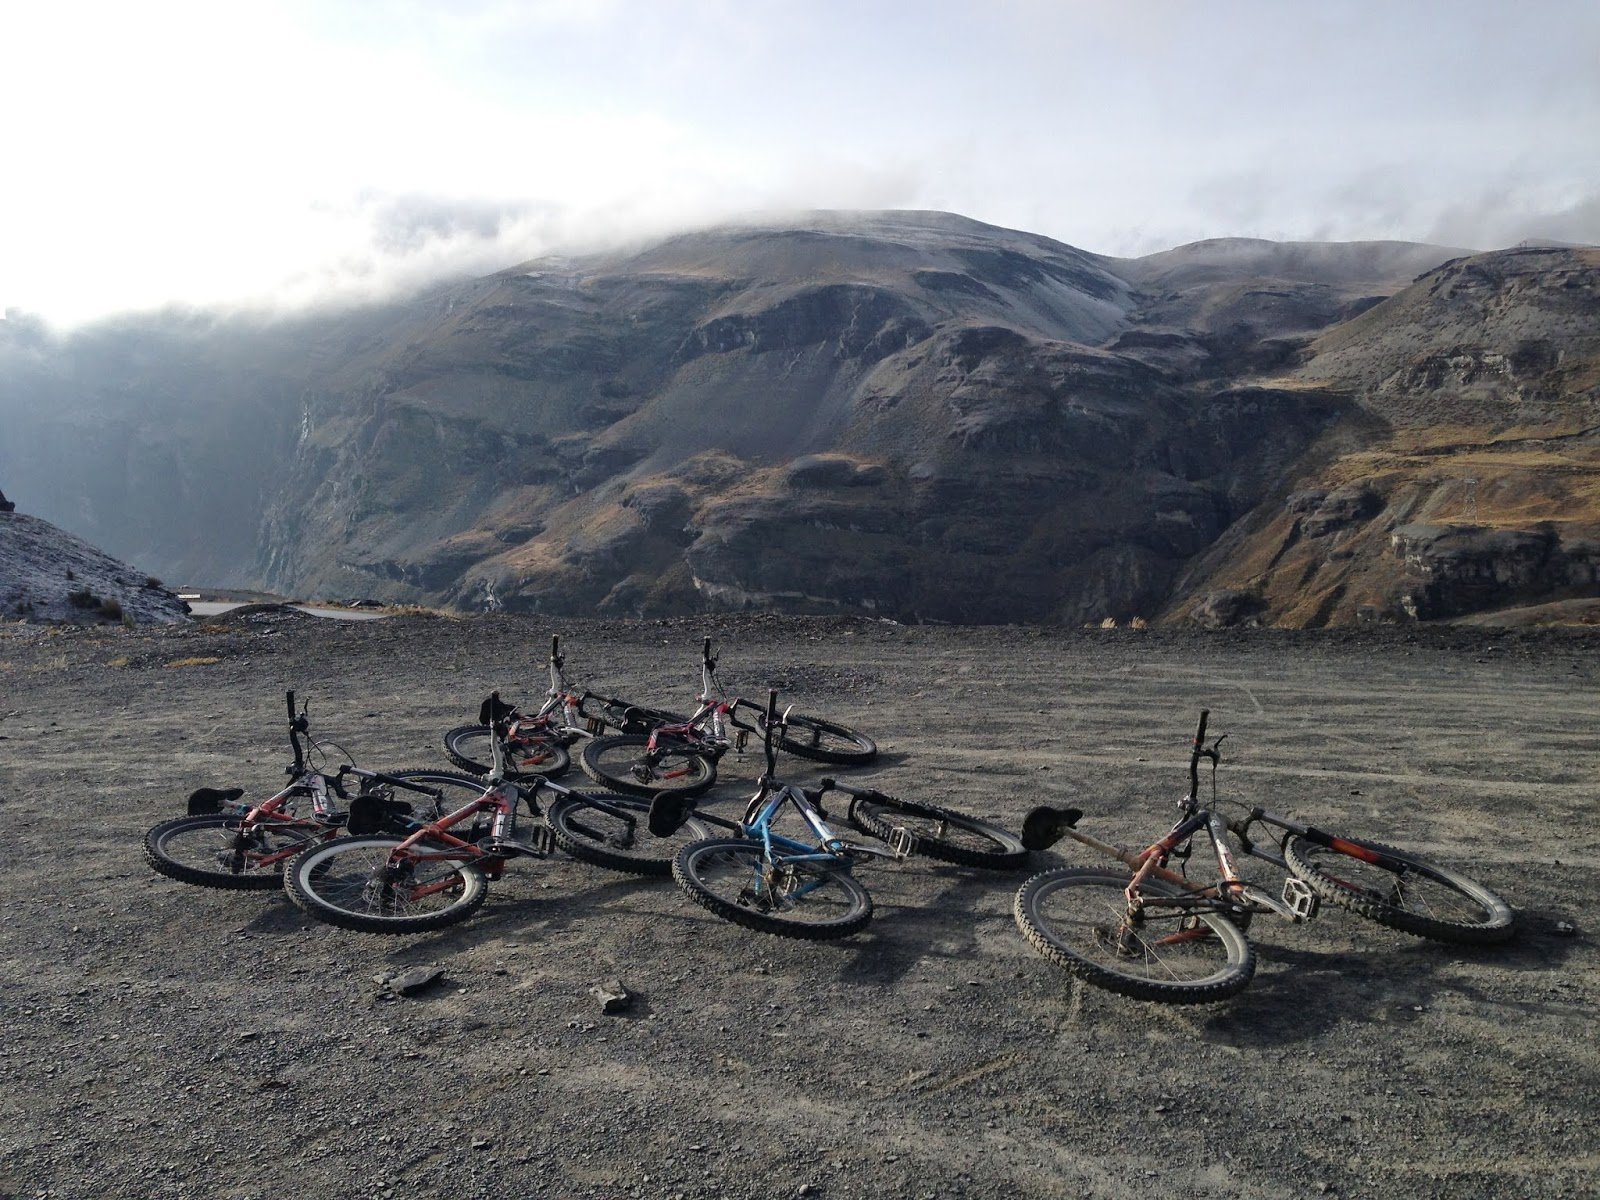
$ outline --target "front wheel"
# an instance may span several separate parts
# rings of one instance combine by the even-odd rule
[[[720,917],[754,930],[809,940],[832,940],[854,934],[869,922],[873,905],[866,889],[847,872],[826,869],[821,864],[766,858],[761,844],[744,838],[722,838],[691,843],[680,850],[671,867],[676,880],[698,904]]]
[[[1148,904],[1131,921],[1125,892],[1131,876],[1110,871],[1068,868],[1044,872],[1025,882],[1015,898],[1014,916],[1024,936],[1042,954],[1086,982],[1137,999],[1170,1003],[1202,1003],[1226,999],[1245,987],[1255,970],[1255,952],[1242,932],[1221,913]],[[1141,885],[1145,894],[1157,900],[1187,895],[1182,889],[1152,877]]]
[[[1015,869],[1027,863],[1029,856],[1020,839],[1005,829],[941,806],[880,795],[858,797],[849,808],[849,820],[861,831],[879,839],[889,840],[896,826],[905,828],[915,836],[915,853],[964,866],[1001,870]]]
[[[787,720],[779,745],[785,752],[808,759],[846,765],[862,765],[870,762],[877,756],[877,747],[874,740],[843,725],[819,718],[792,713]]]
[[[601,785],[618,792],[649,797],[665,791],[685,795],[698,795],[709,789],[716,781],[716,763],[711,757],[688,749],[669,745],[653,753],[648,751],[649,736],[645,735],[619,735],[589,740],[580,752],[580,764],[584,772]]]
[[[1507,903],[1478,883],[1403,851],[1376,842],[1330,836],[1328,846],[1301,836],[1289,839],[1283,851],[1287,865],[1323,899],[1371,920],[1413,935],[1460,944],[1492,944],[1507,940],[1514,930],[1514,913]]]
[[[385,834],[337,839],[305,851],[294,860],[284,874],[284,885],[293,902],[312,916],[336,926],[360,931],[393,934],[427,932],[466,920],[484,901],[487,894],[487,878],[477,865],[444,857],[452,851],[424,841],[399,852],[403,839]]]
[[[545,818],[559,847],[574,857],[606,868],[642,875],[665,876],[671,873],[672,860],[684,843],[710,838],[711,829],[691,815],[673,835],[661,838],[651,832],[647,823],[652,802],[629,796],[587,796],[571,793],[557,798],[546,807]]]
[[[570,753],[562,743],[550,738],[513,734],[507,745],[506,778],[513,779],[536,777],[557,778],[570,768]],[[447,755],[456,766],[475,775],[488,775],[493,768],[492,729],[485,725],[465,725],[454,728],[445,734],[444,744]]]
[[[338,827],[316,822],[269,816],[247,823],[242,815],[208,814],[176,818],[154,826],[145,836],[144,851],[147,862],[157,872],[185,883],[228,890],[273,890],[281,887],[285,864],[309,845],[340,832]]]

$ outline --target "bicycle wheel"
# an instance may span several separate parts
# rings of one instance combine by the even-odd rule
[[[149,866],[165,876],[194,885],[233,890],[271,890],[281,887],[285,864],[307,846],[337,833],[339,829],[319,822],[267,817],[246,827],[238,814],[207,814],[181,817],[158,824],[146,833],[143,850]]]
[[[458,923],[480,907],[487,895],[487,879],[477,864],[394,856],[393,852],[403,839],[389,834],[336,839],[303,851],[283,874],[286,890],[295,904],[314,917],[337,926],[360,931],[394,934],[430,931]],[[413,848],[423,853],[443,851],[444,847],[421,843]]]
[[[761,844],[744,838],[722,838],[694,842],[682,847],[672,864],[673,876],[697,903],[716,915],[753,930],[809,940],[831,940],[847,936],[865,927],[872,914],[872,901],[866,889],[848,873],[801,862],[766,862]]]
[[[839,764],[866,764],[877,756],[877,744],[870,738],[843,725],[816,717],[794,714],[789,717],[778,746],[784,751],[803,758]]]
[[[593,798],[574,793],[556,798],[547,808],[544,816],[558,846],[573,857],[610,869],[644,875],[669,876],[674,856],[685,843],[711,837],[711,829],[691,816],[671,837],[656,837],[648,828],[650,802],[636,797],[610,795]]]
[[[1137,999],[1173,1003],[1200,1003],[1221,1000],[1238,993],[1252,978],[1256,961],[1253,947],[1235,925],[1219,913],[1147,908],[1139,925],[1129,924],[1125,893],[1130,876],[1105,870],[1064,868],[1038,874],[1023,884],[1015,899],[1014,916],[1024,936],[1042,954],[1088,983]],[[1180,896],[1183,890],[1162,880],[1148,879],[1142,887],[1152,896]]]
[[[916,837],[915,853],[960,865],[999,870],[1013,869],[1027,863],[1029,855],[1019,838],[1002,828],[941,806],[880,795],[857,798],[850,806],[849,819],[861,832],[888,841],[895,826],[906,828]]]
[[[1494,944],[1512,936],[1515,916],[1509,905],[1482,885],[1396,848],[1365,840],[1335,837],[1330,847],[1296,836],[1285,844],[1285,861],[1295,875],[1304,880],[1321,898],[1371,920],[1416,936],[1462,944]]]
[[[537,776],[556,779],[570,768],[570,752],[558,741],[546,738],[513,738],[507,749],[507,778],[515,779]],[[478,775],[487,775],[492,769],[492,730],[486,725],[463,725],[450,730],[444,737],[445,750],[451,761],[463,770]]]
[[[614,791],[649,797],[665,791],[686,795],[697,795],[709,789],[716,780],[716,764],[710,757],[684,749],[670,748],[657,755],[654,764],[646,759],[649,738],[645,735],[617,735],[588,741],[580,752],[580,764],[584,772],[597,782]]]

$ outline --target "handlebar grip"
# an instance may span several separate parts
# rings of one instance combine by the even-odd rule
[[[770,689],[767,710],[767,720],[769,725],[775,723],[777,719],[777,711],[778,689]]]
[[[552,635],[550,653],[552,661],[558,656],[559,646],[559,635]]]
[[[292,723],[296,716],[295,697],[295,693],[292,689],[286,692],[286,704],[288,717]]]
[[[1192,802],[1198,794],[1199,782],[1198,766],[1204,750],[1204,739],[1210,710],[1201,709],[1198,725],[1192,745],[1189,767],[1190,787],[1188,802]]]

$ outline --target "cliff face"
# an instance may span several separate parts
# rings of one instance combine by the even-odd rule
[[[62,348],[0,337],[0,395],[34,395],[27,461],[0,442],[0,472],[165,573],[275,591],[570,613],[659,614],[729,606],[860,612],[911,620],[1076,622],[1138,616],[1307,623],[1479,611],[1499,594],[1465,580],[1462,473],[1471,459],[1476,522],[1489,532],[1537,527],[1556,539],[1550,571],[1581,576],[1587,527],[1557,507],[1552,446],[1589,425],[1594,365],[1581,312],[1597,274],[1585,251],[1541,250],[1449,260],[1453,251],[1400,244],[1304,245],[1219,240],[1137,260],[1108,260],[1041,238],[938,213],[832,214],[682,236],[633,253],[535,262],[390,307],[267,326],[239,321],[98,331]],[[1537,572],[1512,588],[1521,601],[1542,594]],[[1447,533],[1399,536],[1413,524]]]
[[[1311,342],[1305,363],[1276,382],[1336,391],[1353,404],[1351,418],[1321,438],[1282,488],[1193,565],[1168,613],[1173,617],[1209,621],[1206,600],[1215,593],[1246,593],[1263,619],[1294,625],[1445,618],[1600,595],[1595,567],[1600,535],[1600,310],[1600,250],[1530,247],[1449,261],[1387,300]]]

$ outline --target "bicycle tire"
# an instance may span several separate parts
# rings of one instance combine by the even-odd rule
[[[1284,858],[1291,871],[1305,882],[1324,900],[1381,924],[1415,936],[1459,944],[1494,944],[1507,940],[1514,932],[1515,914],[1507,903],[1483,885],[1402,850],[1372,841],[1339,837],[1333,846],[1323,846],[1302,837],[1292,837],[1285,843]],[[1349,847],[1381,856],[1387,862],[1376,862],[1341,847]]]
[[[847,765],[862,765],[874,760],[879,750],[874,740],[846,726],[825,719],[793,713],[788,719],[779,746],[784,752],[807,759]]]
[[[441,791],[438,811],[418,808],[416,816],[423,820],[434,820],[455,811],[483,795],[488,785],[484,779],[472,774],[432,768],[407,768],[382,773],[388,776],[408,781]],[[421,794],[402,789],[393,789],[393,798],[415,807],[428,805],[428,798]],[[401,832],[408,829],[408,822],[402,817],[391,818],[390,832]]]
[[[533,777],[558,778],[567,772],[571,764],[570,752],[560,741],[543,738],[529,738],[509,748],[506,778],[514,780]],[[492,772],[492,730],[488,725],[460,725],[444,734],[445,752],[454,765],[471,774],[485,776]]]
[[[1027,864],[1029,856],[1019,837],[1000,827],[942,806],[879,795],[871,797],[859,797],[849,806],[849,819],[856,828],[873,837],[888,841],[896,825],[909,829],[916,839],[914,853],[963,866],[996,870],[1011,870]]]
[[[649,797],[667,791],[682,795],[700,795],[715,784],[717,771],[716,761],[709,756],[685,750],[668,750],[653,767],[644,761],[649,735],[616,735],[588,740],[580,753],[580,767],[591,779],[614,792]]]
[[[481,906],[487,895],[487,879],[475,863],[449,862],[423,864],[425,885],[444,883],[453,875],[457,878],[449,888],[414,900],[419,906],[427,901],[427,911],[399,911],[394,893],[384,896],[375,893],[379,872],[387,865],[391,851],[405,839],[390,834],[335,839],[302,852],[284,872],[284,885],[292,901],[311,916],[333,925],[358,931],[391,934],[418,933],[440,929],[463,921]],[[395,880],[395,886],[415,886],[415,877],[408,883]],[[419,849],[445,849],[420,842]]]
[[[648,829],[649,801],[636,797],[611,795],[595,802],[577,792],[555,798],[546,808],[545,819],[558,846],[572,857],[609,869],[647,876],[670,876],[673,858],[685,842],[710,838],[712,829],[692,817],[671,837],[658,837]],[[593,805],[597,802],[626,811],[636,819],[631,829],[627,822]]]
[[[311,843],[334,836],[340,829],[320,822],[285,818],[265,818],[244,831],[242,815],[221,813],[179,817],[154,826],[146,833],[143,846],[146,861],[158,873],[187,884],[227,890],[273,890],[281,887],[285,864]]]
[[[1088,983],[1134,999],[1178,1004],[1215,1002],[1233,996],[1249,983],[1256,965],[1255,951],[1244,934],[1224,915],[1208,912],[1150,916],[1145,934],[1128,929],[1126,920],[1128,875],[1092,868],[1061,868],[1035,875],[1021,886],[1014,901],[1014,916],[1022,933],[1039,953]],[[1183,896],[1183,890],[1162,880],[1148,879],[1142,886],[1148,893],[1165,896]],[[1055,911],[1051,901],[1068,893],[1076,913]],[[1163,936],[1148,936],[1153,928]]]
[[[749,889],[764,859],[762,844],[745,838],[713,838],[684,845],[672,862],[672,875],[695,902],[720,917],[747,928],[780,936],[819,941],[840,939],[861,930],[872,917],[872,901],[866,889],[847,872],[827,870],[805,864],[787,864],[785,889],[775,899],[769,889],[764,900],[754,897]]]

